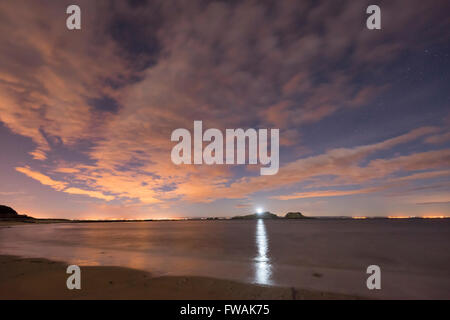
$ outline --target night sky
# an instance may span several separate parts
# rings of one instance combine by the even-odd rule
[[[0,2],[0,202],[35,217],[97,219],[229,216],[252,213],[261,208],[281,215],[289,211],[299,211],[312,216],[450,216],[450,2],[413,0],[376,1],[382,11],[382,30],[366,29],[366,7],[373,1],[180,1],[162,0],[94,1],[18,0]],[[280,128],[280,171],[274,176],[260,176],[258,165],[174,165],[171,161],[171,132],[179,127],[192,130],[194,120],[202,120],[204,128]],[[69,31],[66,27],[66,7],[78,3],[82,12],[82,30]]]

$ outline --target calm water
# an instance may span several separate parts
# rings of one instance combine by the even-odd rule
[[[29,257],[41,257],[83,265],[115,265],[147,270],[156,275],[200,275],[270,285],[280,285],[389,298],[450,298],[450,220],[351,220],[259,221],[193,221],[159,222],[23,225],[10,228],[0,228],[0,254],[11,254]],[[366,288],[366,268],[373,264],[381,266],[382,275],[382,289],[376,293]]]

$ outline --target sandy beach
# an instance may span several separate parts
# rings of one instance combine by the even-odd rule
[[[214,299],[224,300],[229,299],[249,300],[256,299],[276,300],[327,299],[358,299],[358,297],[322,292],[288,288],[247,284],[232,281],[201,277],[191,277],[173,276],[153,277],[151,273],[127,268],[102,266],[103,267],[81,266],[82,278],[82,285],[81,290],[68,290],[66,286],[66,280],[68,276],[66,272],[67,264],[44,259],[24,258],[1,255],[0,260],[0,299],[157,299],[172,299],[176,300],[185,299],[203,300]]]
[[[0,298],[117,299],[311,299],[334,299],[360,297],[375,299],[448,299],[449,278],[448,273],[448,220],[340,220],[270,221],[231,221],[183,221],[96,223],[27,223],[0,226],[0,291]],[[70,292],[66,288],[66,265],[74,264],[82,267],[82,290]],[[382,290],[368,290],[366,267],[375,264],[382,268]]]

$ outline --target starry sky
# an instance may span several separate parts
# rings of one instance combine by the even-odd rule
[[[450,2],[446,0],[425,1],[411,0],[376,1],[382,12],[382,30],[366,29],[366,8],[372,1],[261,1],[151,0],[93,1],[17,0],[0,2],[0,203],[35,217],[91,219],[138,219],[218,216],[223,217],[252,213],[259,207],[281,215],[291,210],[313,216],[450,216]],[[258,165],[174,165],[171,161],[171,132],[178,128],[193,129],[193,120],[202,120],[204,128],[280,128],[280,171],[274,176],[260,176]],[[82,13],[82,30],[69,31],[66,27],[66,7],[78,3]]]

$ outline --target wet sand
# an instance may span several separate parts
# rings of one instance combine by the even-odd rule
[[[54,219],[43,219],[39,220],[37,219],[33,219],[31,220],[24,220],[26,221],[20,220],[0,220],[0,228],[7,228],[12,226],[21,225],[45,224],[64,223],[69,223],[66,221]]]
[[[27,222],[19,221],[1,221],[0,219],[0,228],[5,227],[7,228],[8,227],[16,225],[22,225],[27,224]]]
[[[247,300],[259,299],[274,300],[282,299],[286,300],[317,299],[357,299],[357,297],[330,293],[297,289],[247,284],[232,281],[201,277],[166,276],[154,277],[148,272],[128,268],[103,266],[95,267],[89,266],[85,267],[81,266],[81,290],[67,290],[66,281],[70,275],[66,274],[67,264],[44,259],[24,258],[1,255],[0,260],[0,299],[135,299],[178,300],[183,299],[204,300],[213,299],[224,300],[228,299]]]

